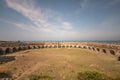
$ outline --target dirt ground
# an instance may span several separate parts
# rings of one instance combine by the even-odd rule
[[[11,54],[5,55],[8,56],[15,56],[15,60],[13,61],[8,62],[0,65],[0,72],[10,74],[12,79],[17,80],[29,80],[29,76],[34,75],[48,75],[53,78],[51,79],[53,80],[77,80],[77,76],[78,72],[85,71],[96,71],[101,72],[109,76],[116,77],[118,77],[120,73],[120,62],[118,61],[117,60],[116,56],[115,56],[108,54],[98,53],[83,49],[69,49],[71,48],[62,49],[56,48],[58,49],[51,48],[53,49],[41,49],[29,50],[18,52]]]

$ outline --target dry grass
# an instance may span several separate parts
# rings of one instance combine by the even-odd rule
[[[15,53],[16,54],[10,54],[7,56],[16,56],[16,60],[11,62],[10,62],[0,65],[0,72],[9,72],[11,73],[13,78],[17,80],[19,79],[22,80],[29,80],[29,76],[34,75],[41,75],[41,74],[49,76],[54,80],[77,80],[77,75],[79,72],[90,71],[96,71],[107,75],[108,76],[115,78],[115,77],[119,77],[120,71],[120,62],[116,60],[118,58],[112,55],[100,53],[96,53],[88,50],[80,49],[60,49],[61,48],[57,49],[52,48],[50,49],[40,49],[24,51]]]

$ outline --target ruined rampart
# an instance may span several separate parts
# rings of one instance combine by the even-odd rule
[[[0,44],[0,55],[2,55],[15,52],[26,50],[31,49],[35,49],[50,48],[79,48],[86,49],[98,52],[98,53],[102,53],[116,55],[120,55],[120,44],[118,43],[108,43],[92,42],[23,42],[7,41],[1,41]]]

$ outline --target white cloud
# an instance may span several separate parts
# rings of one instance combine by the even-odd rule
[[[62,24],[62,28],[67,30],[72,29],[72,27],[71,23],[67,22],[63,22]]]
[[[45,15],[41,13],[43,13],[42,10],[39,9],[35,7],[35,5],[34,0],[5,0],[8,7],[9,7],[15,10],[27,18],[34,24],[38,27],[48,27],[50,25],[47,21],[44,16]]]
[[[36,6],[35,1],[36,0],[5,0],[6,3],[8,7],[16,11],[21,14],[25,17],[29,19],[31,21],[32,25],[30,25],[23,23],[16,23],[15,25],[20,28],[27,30],[31,31],[29,30],[33,29],[31,30],[36,30],[42,32],[46,31],[45,32],[49,31],[47,32],[52,32],[59,31],[60,27],[59,28],[53,25],[54,24],[50,22],[53,21],[51,20],[57,21],[53,23],[55,23],[58,21],[59,25],[58,23],[57,26],[62,25],[63,28],[65,29],[69,29],[71,28],[71,24],[68,22],[66,22],[62,21],[61,16],[60,18],[59,13],[56,12],[49,9],[42,9],[37,7],[39,6]]]
[[[47,33],[51,32],[55,33],[53,32],[57,31],[57,28],[52,25],[53,24],[49,21],[49,17],[50,18],[52,17],[53,19],[58,18],[60,17],[56,17],[57,13],[58,12],[53,13],[55,12],[48,9],[44,9],[38,8],[39,7],[35,6],[35,4],[34,0],[5,0],[6,3],[8,7],[16,11],[21,14],[25,17],[29,19],[32,25],[27,24],[23,23],[19,23],[19,22],[15,24],[17,28],[18,27],[22,29],[32,31],[39,31],[40,33],[45,32],[43,33],[49,32]]]
[[[25,17],[28,18],[31,23],[32,24],[27,24],[19,22],[15,23],[17,22],[13,23],[15,22],[9,22],[11,23],[17,27],[22,29],[25,30],[33,32],[33,34],[39,33],[36,35],[39,36],[39,34],[43,34],[44,35],[44,39],[47,39],[48,38],[52,40],[52,39],[55,40],[53,39],[60,40],[71,39],[75,37],[75,35],[76,35],[78,34],[74,31],[67,31],[71,29],[72,29],[72,24],[68,21],[64,21],[60,14],[61,13],[59,13],[55,11],[53,11],[49,9],[41,9],[39,6],[39,9],[37,5],[36,7],[35,0],[5,0],[6,3],[8,7],[16,11],[21,14]],[[52,20],[54,21],[52,24]]]

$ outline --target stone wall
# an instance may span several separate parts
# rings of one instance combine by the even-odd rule
[[[50,48],[79,48],[86,49],[98,52],[98,53],[102,53],[116,55],[120,55],[120,44],[118,43],[108,43],[92,42],[20,42],[8,41],[10,42],[6,41],[2,41],[4,42],[0,42],[0,55],[2,55],[15,52],[20,51],[31,49],[35,49]]]

